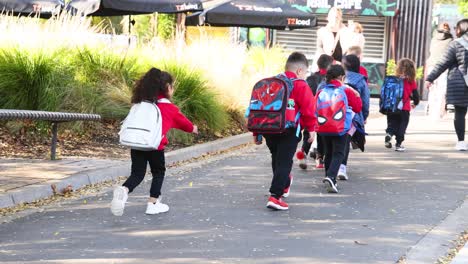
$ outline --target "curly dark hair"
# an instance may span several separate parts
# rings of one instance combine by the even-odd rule
[[[410,59],[407,58],[403,58],[398,61],[396,72],[398,76],[401,76],[406,78],[410,81],[415,81],[416,77],[416,70],[415,63]]]
[[[158,69],[153,67],[139,79],[136,83],[134,87],[132,96],[131,101],[132,104],[140,103],[143,101],[149,101],[156,102],[159,95],[163,95],[164,97],[168,97],[168,91],[169,85],[173,85],[173,78],[168,72],[162,71]]]

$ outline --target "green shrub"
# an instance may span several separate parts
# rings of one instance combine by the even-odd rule
[[[67,75],[71,68],[61,60],[66,54],[64,50],[47,51],[43,50],[32,51],[15,48],[2,48],[0,51],[0,108],[6,108],[36,110],[42,110],[55,111],[61,108],[61,104],[70,84]]]
[[[70,92],[67,99],[67,108],[73,111],[78,112],[96,113],[100,114],[105,118],[123,118],[128,111],[130,105],[129,100],[130,87],[132,86],[139,74],[137,67],[136,58],[122,55],[96,48],[84,48],[76,51],[73,55],[73,60],[71,63],[74,69],[73,76],[73,88]]]
[[[191,120],[202,127],[205,125],[214,132],[222,130],[227,125],[228,117],[225,107],[217,101],[217,95],[207,84],[201,73],[187,66],[169,62],[162,63],[162,69],[172,74],[175,80],[175,92],[173,98],[174,102],[178,105],[183,113]]]
[[[174,36],[176,24],[175,15],[171,14],[157,14],[157,34],[161,39],[165,39],[166,40],[170,39]]]
[[[268,48],[253,47],[248,50],[247,59],[244,70],[248,72],[260,72],[266,75],[273,75],[282,72],[288,55],[281,47],[275,46],[274,47]]]

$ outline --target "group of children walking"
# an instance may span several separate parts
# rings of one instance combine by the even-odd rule
[[[302,148],[296,153],[301,169],[307,169],[306,157],[310,154],[315,160],[315,168],[325,168],[323,183],[329,193],[338,193],[337,180],[348,180],[347,163],[351,145],[364,151],[365,137],[365,126],[369,114],[370,94],[367,82],[367,73],[360,63],[360,48],[352,47],[338,64],[331,56],[321,55],[317,62],[319,71],[304,79],[304,74],[309,66],[306,57],[300,53],[292,53],[287,60],[284,75],[291,79],[291,88],[284,88],[291,91],[288,101],[288,105],[293,105],[296,112],[292,116],[296,116],[295,125],[281,130],[280,119],[272,120],[280,109],[282,92],[274,94],[278,89],[272,92],[271,88],[275,86],[263,80],[258,83],[254,90],[249,108],[246,114],[249,130],[254,132],[254,140],[256,144],[261,144],[258,134],[262,134],[271,153],[273,177],[267,207],[276,210],[287,210],[290,206],[282,199],[289,196],[293,180],[292,169],[294,153],[298,144],[301,140],[299,132],[304,127]],[[384,141],[387,148],[391,148],[392,137],[396,137],[396,144],[395,151],[404,151],[402,144],[408,123],[411,108],[419,103],[419,95],[416,88],[415,76],[416,71],[414,62],[408,59],[403,59],[398,62],[396,78],[401,81],[401,96],[398,100],[398,111],[386,111],[388,125]],[[278,101],[270,99],[274,96]],[[315,140],[315,148],[311,145]],[[306,84],[311,89],[305,89]],[[269,100],[264,100],[266,95]]]
[[[316,167],[325,169],[324,183],[328,192],[338,193],[337,180],[349,180],[346,170],[351,141],[354,145],[363,145],[364,126],[369,115],[369,92],[366,73],[360,63],[360,50],[353,47],[339,64],[331,56],[323,55],[317,61],[319,71],[307,77],[309,64],[305,55],[295,52],[288,57],[285,67],[285,72],[275,77],[265,79],[256,84],[252,93],[252,99],[246,114],[249,130],[254,131],[254,142],[261,145],[263,137],[271,153],[273,177],[267,207],[276,210],[287,210],[290,206],[282,199],[289,196],[293,177],[291,173],[295,152],[303,134],[303,145],[297,156],[303,169],[307,168],[305,161],[309,153],[316,159]],[[167,212],[170,207],[161,201],[161,190],[166,170],[164,149],[168,142],[166,135],[171,128],[176,128],[189,133],[198,133],[197,127],[190,122],[170,100],[174,91],[173,86],[174,78],[168,73],[152,67],[138,82],[133,91],[132,102],[135,106],[146,103],[156,107],[158,115],[161,119],[160,123],[158,143],[148,149],[131,148],[131,175],[123,185],[115,188],[111,205],[111,213],[122,216],[128,196],[143,180],[149,162],[153,177],[146,212],[151,215]],[[385,146],[390,148],[392,136],[396,136],[396,151],[404,151],[402,144],[409,119],[409,112],[411,108],[410,99],[414,100],[413,106],[419,102],[416,88],[414,63],[406,58],[398,62],[398,74],[404,81],[403,108],[397,113],[387,115],[388,123]],[[135,133],[153,133],[143,128],[127,127]],[[360,140],[352,138],[357,134],[362,135]],[[129,116],[137,113],[132,107]],[[312,148],[314,140],[317,144]]]

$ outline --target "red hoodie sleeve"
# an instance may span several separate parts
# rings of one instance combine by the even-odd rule
[[[173,126],[174,128],[179,129],[188,133],[189,133],[193,132],[194,126],[190,120],[184,115],[181,113],[178,107],[174,105],[175,109],[173,119]]]
[[[348,105],[352,108],[353,112],[357,113],[361,112],[362,108],[362,101],[360,97],[356,96],[354,92],[350,89],[349,88],[345,89],[345,91],[346,94],[348,99]]]
[[[293,90],[294,97],[297,107],[296,109],[301,113],[300,120],[300,124],[306,128],[311,132],[315,131],[316,122],[315,109],[315,103],[314,105],[315,98],[310,88],[306,82],[301,80],[293,82],[295,86]]]

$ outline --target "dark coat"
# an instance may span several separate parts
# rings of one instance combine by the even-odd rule
[[[468,50],[461,44],[457,41],[452,41],[449,45],[447,50],[441,60],[436,65],[432,71],[428,76],[426,80],[432,83],[436,79],[446,70],[448,69],[447,87],[447,104],[451,104],[457,106],[468,106],[468,88],[464,80],[462,70],[465,71],[465,66],[468,62]],[[463,37],[468,39],[468,33],[463,36]]]
[[[427,66],[433,66],[437,64],[442,58],[448,47],[451,41],[453,41],[453,38],[451,34],[442,30],[436,30],[434,33],[433,37],[430,44],[430,56],[427,61]]]

